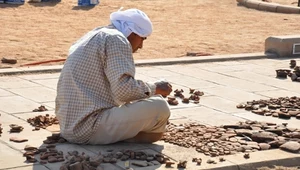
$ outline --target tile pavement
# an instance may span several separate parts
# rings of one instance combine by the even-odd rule
[[[146,81],[153,81],[159,79],[165,79],[169,81],[173,84],[173,89],[183,89],[187,95],[189,88],[196,88],[197,90],[204,91],[205,95],[201,97],[200,104],[185,104],[181,103],[177,106],[170,106],[171,110],[170,122],[181,123],[192,121],[196,121],[211,126],[235,123],[239,121],[250,120],[269,121],[279,123],[287,122],[294,127],[299,128],[299,120],[294,119],[288,120],[281,120],[276,118],[259,116],[243,110],[236,109],[235,106],[239,103],[259,99],[267,99],[273,97],[299,96],[300,92],[300,83],[293,82],[289,79],[284,80],[275,78],[275,70],[279,68],[288,68],[289,64],[289,59],[258,59],[254,60],[243,60],[186,64],[155,66],[137,67],[137,73],[136,78]],[[47,129],[33,132],[31,127],[26,121],[27,118],[35,116],[42,113],[31,112],[34,109],[43,104],[50,110],[44,113],[54,115],[56,88],[59,73],[53,73],[4,76],[0,77],[0,121],[2,124],[3,132],[0,138],[0,170],[5,169],[43,170],[49,169],[54,170],[59,169],[60,163],[42,165],[38,164],[27,164],[22,156],[24,145],[29,144],[35,146],[43,146],[42,141],[54,131],[58,131],[60,127],[55,127]],[[121,143],[101,146],[91,145],[58,144],[57,148],[65,153],[69,151],[76,150],[92,155],[96,154],[100,151],[105,153],[107,149],[119,149],[128,148],[136,150],[144,150],[155,153],[161,152],[172,159],[176,161],[183,159],[188,160],[188,169],[255,169],[256,166],[263,165],[267,161],[274,163],[287,163],[292,164],[299,161],[300,157],[299,154],[292,154],[278,150],[262,151],[254,153],[258,156],[246,160],[239,154],[227,156],[225,162],[212,165],[205,163],[208,157],[198,153],[192,148],[184,148],[159,141],[153,144],[135,144]],[[16,123],[24,126],[25,130],[18,134],[10,134],[8,131],[10,123]],[[15,143],[8,141],[11,136],[25,137],[30,140],[26,143]],[[103,164],[103,169],[124,169],[124,162],[119,162],[115,165],[109,164]],[[195,156],[204,158],[202,166],[197,166],[190,161]],[[162,166],[156,166],[145,168],[134,168],[137,169],[167,169]],[[34,71],[37,68],[25,68],[24,70]],[[44,67],[41,66],[37,69],[44,70],[51,67]],[[55,66],[55,68],[60,68],[60,66]]]

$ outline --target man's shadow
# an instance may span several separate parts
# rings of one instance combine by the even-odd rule
[[[138,143],[120,142],[112,144],[104,145],[82,145],[66,142],[64,143],[43,144],[37,147],[39,150],[44,151],[34,155],[34,157],[37,161],[35,165],[33,166],[33,170],[44,170],[48,169],[55,170],[68,170],[61,167],[65,164],[75,158],[76,161],[73,160],[72,164],[67,166],[68,168],[78,166],[83,166],[83,164],[95,165],[95,161],[97,158],[102,159],[99,164],[97,168],[105,170],[119,170],[131,168],[134,169],[140,168],[153,170],[165,165],[160,163],[155,165],[154,163],[157,163],[156,156],[163,155],[163,157],[168,159],[169,158],[161,153],[165,146],[155,143],[149,144]],[[57,162],[52,162],[53,157],[62,158]],[[148,163],[149,165],[142,167],[137,166],[136,164],[144,164]],[[49,137],[44,140],[51,139]],[[77,156],[72,155],[77,153]],[[127,160],[125,156],[125,155],[127,155]]]

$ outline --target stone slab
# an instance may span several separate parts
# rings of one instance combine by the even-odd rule
[[[225,123],[227,124],[234,123],[234,124],[240,121],[245,121],[246,118],[242,118],[221,112],[210,108],[204,107],[198,107],[194,108],[178,109],[171,112],[173,112],[177,114],[188,118],[189,120],[198,122],[205,125],[219,126],[224,124]]]
[[[222,86],[221,86],[214,88],[204,89],[204,93],[206,93],[207,92],[216,96],[219,96],[225,99],[227,99],[234,102],[240,103],[245,101],[263,99],[269,99],[266,97],[262,96],[258,94],[253,93],[244,91],[242,90],[230,87]]]
[[[89,151],[95,153],[93,154],[98,154],[100,151],[102,155],[103,154],[108,153],[109,150],[117,151],[124,150],[128,150],[126,149],[133,150],[137,150],[146,149],[147,147],[142,144],[134,143],[118,142],[118,143],[103,145],[80,145],[84,148]]]
[[[260,95],[265,96],[271,98],[286,97],[299,96],[300,94],[300,93],[297,93],[293,91],[283,90],[272,90],[270,91],[256,92],[254,93]],[[300,83],[296,83],[299,85],[300,85]]]
[[[56,90],[57,88],[58,79],[56,78],[54,79],[50,79],[36,80],[32,80],[32,82],[34,82],[43,86],[46,87]]]
[[[240,112],[240,110],[236,109],[237,102],[235,102],[222,98],[218,96],[206,96],[208,97],[203,97],[201,100],[201,105],[206,106],[213,109],[226,113],[231,113]]]
[[[26,163],[24,158],[21,152],[14,149],[13,149],[5,144],[1,142],[0,143],[0,149],[1,153],[0,160],[0,169],[4,169],[9,168],[15,169],[17,167],[29,165],[32,165],[27,163]],[[18,168],[21,169],[23,168]]]
[[[21,151],[22,150],[23,150],[26,145],[30,145],[33,146],[38,147],[42,145],[44,140],[48,137],[46,136],[51,136],[51,132],[47,131],[48,130],[41,129],[38,131],[32,131],[33,127],[27,123],[25,124],[17,124],[24,127],[23,131],[22,131],[18,133],[10,133],[9,130],[11,128],[7,128],[7,125],[5,130],[1,135],[1,140],[6,143],[10,146]],[[28,141],[27,142],[19,143],[13,142],[8,139],[12,137],[15,137],[28,139]]]
[[[31,88],[27,88],[11,89],[10,91],[23,97],[34,101],[37,102],[51,102],[55,101],[56,95],[56,91],[52,89],[50,89],[46,87],[29,87]]]
[[[0,88],[5,89],[9,89],[22,88],[33,87],[37,87],[41,85],[25,80],[24,80],[20,78],[15,77],[11,77],[3,76],[5,77],[0,77]]]
[[[34,74],[20,75],[16,77],[27,80],[38,80],[53,79],[58,79],[60,75],[60,73],[48,73],[43,74]]]
[[[2,111],[8,113],[13,113],[11,114],[25,112],[30,112],[34,109],[40,106],[39,104],[23,97],[19,96],[7,96],[5,97],[0,97],[0,111]]]
[[[0,97],[9,96],[11,96],[16,95],[4,89],[0,89]]]

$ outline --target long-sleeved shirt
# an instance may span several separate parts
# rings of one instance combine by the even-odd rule
[[[109,26],[96,28],[85,35],[71,46],[68,57],[61,72],[58,83],[57,88],[56,106],[55,113],[59,121],[61,135],[70,142],[79,143],[86,143],[96,130],[100,120],[101,114],[103,110],[113,108],[132,101],[147,98],[155,93],[155,85],[151,83],[146,83],[140,80],[135,80],[135,67],[133,58],[131,45],[125,36],[111,25]]]

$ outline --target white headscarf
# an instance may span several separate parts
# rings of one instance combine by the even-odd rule
[[[141,37],[148,37],[152,32],[152,24],[150,20],[146,14],[140,10],[136,9],[130,9],[123,11],[121,11],[122,7],[119,11],[115,12],[113,12],[110,16],[111,23],[121,32],[122,32],[125,37],[127,37],[133,32],[140,36]]]

